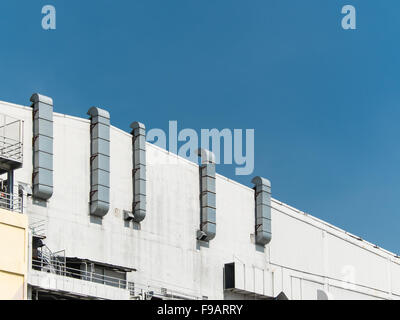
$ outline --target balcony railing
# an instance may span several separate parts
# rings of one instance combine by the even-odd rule
[[[36,270],[49,273],[72,278],[83,280],[100,284],[116,287],[122,289],[127,289],[127,282],[126,280],[103,275],[97,273],[69,267],[66,266],[65,260],[63,261],[62,257],[51,256],[40,253],[38,257],[32,259],[32,268]]]
[[[79,269],[67,267],[65,261],[65,256],[61,255],[57,253],[51,254],[44,253],[48,251],[41,250],[36,258],[32,258],[32,269],[40,271],[65,277],[73,278],[104,285],[110,286],[129,291],[130,299],[137,300],[149,299],[154,296],[164,299],[173,300],[197,300],[202,299],[200,297],[169,289],[160,287],[130,282],[126,280]]]
[[[23,162],[23,146],[21,142],[8,138],[4,136],[0,136],[0,157],[11,160],[19,162]]]
[[[131,299],[136,300],[148,299],[154,296],[164,299],[185,300],[196,300],[201,299],[200,297],[182,292],[161,287],[143,284],[135,282],[130,282],[125,279],[109,276],[92,271],[88,270],[88,266],[84,261],[81,266],[86,266],[81,269],[68,266],[65,250],[54,252],[52,252],[44,243],[36,249],[32,251],[32,269],[35,270],[60,276],[77,279],[113,287],[129,291],[129,295]],[[44,229],[44,220],[33,219],[30,227],[33,233],[36,228],[42,233]]]
[[[22,198],[16,195],[3,192],[0,191],[0,208],[4,208],[13,211],[21,213],[23,212],[23,207]]]
[[[166,300],[202,300],[203,298],[192,294],[188,294],[177,290],[173,290],[162,287],[155,286],[142,284],[134,282],[128,282],[128,287],[132,299],[140,300],[144,300],[154,296]]]
[[[0,158],[13,162],[19,163],[23,163],[23,121],[10,117],[6,115],[0,114]]]

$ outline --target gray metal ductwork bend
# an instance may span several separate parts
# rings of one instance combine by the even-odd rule
[[[256,209],[255,220],[255,240],[256,244],[262,245],[266,245],[270,242],[272,238],[271,223],[271,184],[269,180],[258,176],[252,179],[252,183],[255,184],[255,205]]]
[[[211,151],[204,149],[198,149],[196,152],[201,159],[200,172],[200,204],[201,208],[200,229],[197,234],[197,240],[209,241],[215,238],[216,234],[216,172],[215,155]]]
[[[133,122],[130,127],[132,128],[133,169],[132,177],[133,183],[133,202],[132,206],[133,216],[133,220],[138,223],[142,222],[146,216],[146,147],[146,130],[145,125],[139,122]]]
[[[110,116],[107,111],[96,107],[91,107],[87,113],[90,117],[91,123],[90,129],[91,149],[90,165],[91,173],[90,210],[91,215],[99,217],[103,217],[109,212],[110,194]]]
[[[44,200],[50,199],[53,193],[53,100],[50,98],[36,93],[31,96],[30,101],[32,102],[33,112],[33,175],[32,179],[33,187],[33,197]]]
[[[212,151],[205,149],[201,148],[196,150],[197,155],[201,158],[201,162],[203,165],[206,164],[214,164],[216,163],[215,159],[215,155]]]

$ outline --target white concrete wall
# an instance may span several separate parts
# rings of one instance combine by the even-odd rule
[[[276,296],[282,291],[291,299],[317,299],[317,290],[324,290],[335,299],[400,299],[400,261],[394,255],[357,239],[341,230],[275,200],[272,204],[272,242],[264,249],[254,245],[254,190],[217,174],[217,236],[207,247],[199,246],[196,239],[200,216],[199,189],[199,170],[197,165],[150,144],[147,149],[147,216],[140,226],[127,225],[123,218],[123,210],[130,210],[132,201],[132,156],[131,135],[116,128],[111,127],[111,201],[110,210],[101,223],[89,216],[90,168],[90,122],[84,119],[54,114],[54,194],[47,204],[37,203],[30,198],[26,199],[26,211],[31,218],[47,220],[47,235],[46,244],[54,251],[65,249],[67,256],[84,258],[137,269],[131,276],[129,280],[179,291],[192,295],[214,299],[245,297],[248,292],[266,296]],[[30,108],[0,102],[1,112],[24,120],[24,166],[16,172],[15,182],[31,183],[32,167],[32,116]],[[223,264],[235,262],[241,270],[236,279],[243,293],[223,292]]]
[[[33,270],[31,270],[29,276],[29,284],[34,287],[53,292],[56,292],[61,294],[70,293],[74,296],[89,299],[120,300],[129,300],[129,291],[115,287],[105,285],[64,276]]]

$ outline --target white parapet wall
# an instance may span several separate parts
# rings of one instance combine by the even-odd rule
[[[130,273],[128,281],[141,283],[178,291],[189,296],[212,299],[234,299],[271,298],[283,293],[290,299],[400,299],[400,261],[397,256],[358,238],[344,231],[276,200],[272,198],[272,241],[264,247],[255,244],[255,209],[254,190],[220,175],[216,174],[216,204],[217,208],[216,237],[207,244],[199,243],[196,237],[200,222],[200,205],[199,166],[148,143],[146,149],[147,209],[145,218],[140,224],[124,220],[124,211],[131,211],[133,198],[132,175],[132,134],[110,126],[110,209],[103,219],[95,219],[89,213],[90,185],[90,120],[54,113],[54,188],[52,197],[46,202],[36,200],[24,195],[24,210],[31,219],[46,221],[46,245],[56,251],[65,249],[66,255],[135,269],[138,271]],[[24,121],[24,166],[15,172],[15,183],[32,184],[32,108],[0,102],[1,112]],[[235,287],[224,291],[224,265],[235,263]],[[132,121],[141,119],[127,119],[126,130]]]

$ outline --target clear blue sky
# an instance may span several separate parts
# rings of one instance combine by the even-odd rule
[[[400,24],[400,2],[396,0],[350,0],[346,1],[294,0],[190,0],[92,1],[62,0],[32,1],[2,0],[0,4],[0,99],[27,105],[31,93],[38,92],[54,97],[55,111],[85,117],[90,105],[105,107],[110,111],[113,124],[126,130],[133,120],[143,121],[149,128],[168,128],[168,120],[178,120],[180,128],[254,128],[256,153],[255,174],[269,178],[273,184],[273,196],[278,199],[395,252],[399,252],[400,148],[400,48],[399,44]],[[57,31],[44,31],[41,27],[41,7],[50,3],[57,8]],[[347,3],[357,8],[357,31],[344,31],[341,27],[341,7]],[[220,167],[219,172],[250,186],[251,177],[234,177],[234,167]]]

